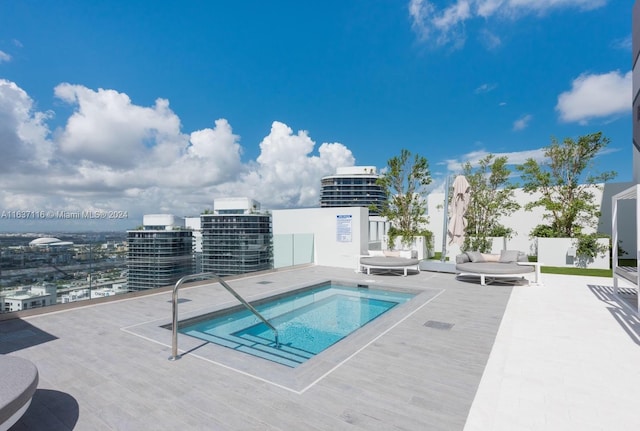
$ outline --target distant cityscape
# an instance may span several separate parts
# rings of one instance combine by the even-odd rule
[[[92,290],[94,296],[109,295],[109,291],[125,290],[126,282],[126,232],[101,232],[73,233],[58,232],[54,233],[0,233],[0,296],[4,312],[53,304],[57,302],[70,302],[82,299],[90,299]]]
[[[214,199],[213,210],[196,217],[182,217],[169,214],[151,214],[143,216],[142,224],[133,230],[110,232],[68,232],[0,233],[0,312],[13,312],[57,304],[73,302],[172,285],[183,276],[203,272],[213,272],[220,276],[236,275],[274,268],[273,236],[271,214],[261,210],[259,202],[245,197]],[[336,174],[322,178],[320,208],[378,205],[385,196],[380,186],[376,185],[377,174],[374,166],[339,168]]]

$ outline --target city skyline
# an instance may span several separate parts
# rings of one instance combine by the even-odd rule
[[[466,0],[446,1],[409,0],[373,2],[323,2],[320,6],[295,2],[226,4],[150,2],[6,2],[0,6],[0,81],[1,211],[27,211],[31,219],[0,218],[0,231],[125,230],[140,225],[143,214],[197,215],[219,197],[246,196],[261,201],[264,209],[319,206],[320,179],[346,165],[374,166],[380,171],[403,147],[428,159],[434,180],[432,189],[442,188],[446,176],[460,171],[461,164],[490,153],[507,156],[516,165],[531,157],[540,159],[552,136],[560,140],[600,131],[612,141],[597,161],[597,170],[617,170],[617,181],[631,181],[631,1],[602,0],[526,1]],[[63,218],[57,214],[81,214],[79,218]]]

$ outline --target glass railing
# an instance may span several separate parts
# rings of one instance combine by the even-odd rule
[[[183,275],[199,273],[217,263],[215,258],[208,261],[201,253],[193,253],[193,268],[185,272],[184,261],[189,255],[175,256],[175,267],[171,267],[171,260],[162,254],[155,263],[152,253],[141,264],[138,255],[135,259],[140,265],[129,273],[127,262],[127,236],[125,232],[107,235],[97,235],[87,238],[87,234],[65,234],[57,244],[47,244],[44,240],[34,244],[30,243],[38,236],[7,234],[0,234],[0,313],[7,313],[69,303],[91,300],[128,293],[135,290],[146,290],[174,285]],[[314,259],[314,234],[297,234],[293,235],[273,235],[272,259],[262,259],[257,265],[255,255],[224,256],[224,265],[229,265],[229,258],[236,259],[238,267],[221,276],[242,274],[237,269],[243,265],[252,270],[264,270],[313,263]]]
[[[274,259],[274,268],[279,268],[312,263],[314,262],[314,234],[281,234],[279,235],[274,235],[273,241]]]

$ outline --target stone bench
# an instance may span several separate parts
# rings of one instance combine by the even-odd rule
[[[38,371],[35,365],[31,362],[22,358],[4,355],[0,355],[0,431],[5,431],[15,424],[26,411],[37,388],[38,382]]]

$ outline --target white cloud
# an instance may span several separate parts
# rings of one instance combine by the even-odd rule
[[[12,57],[8,54],[0,50],[0,63],[5,62],[10,62]]]
[[[510,165],[517,165],[522,164],[531,158],[539,162],[545,160],[543,148],[538,149],[514,152],[489,152],[485,150],[476,150],[463,155],[457,159],[452,159],[444,161],[449,172],[461,172],[464,165],[468,162],[475,165],[482,159],[492,153],[495,157],[502,157],[506,156]]]
[[[578,122],[585,125],[589,120],[597,118],[605,118],[623,114],[631,110],[632,85],[632,71],[627,72],[624,76],[619,70],[603,74],[582,74],[572,82],[571,90],[564,92],[558,96],[558,101],[556,108],[563,122]]]
[[[12,82],[0,78],[0,150],[2,154],[0,158],[0,170],[7,174],[22,170],[32,171],[36,169],[42,169],[47,167],[51,161],[54,149],[52,143],[48,140],[49,130],[45,122],[51,114],[34,111],[34,103],[27,93]]]
[[[6,209],[39,210],[84,210],[93,209],[129,211],[129,221],[124,220],[125,228],[137,226],[145,213],[167,212],[180,215],[197,214],[210,207],[214,198],[233,196],[246,196],[261,201],[263,208],[309,207],[319,205],[320,177],[335,173],[336,167],[353,165],[355,161],[351,151],[340,143],[322,143],[318,148],[306,131],[295,132],[286,124],[275,121],[260,145],[261,152],[257,159],[242,163],[240,139],[226,119],[217,119],[213,127],[186,133],[181,131],[180,119],[169,107],[168,101],[159,98],[151,107],[136,105],[126,94],[106,89],[93,90],[80,85],[60,84],[55,89],[56,97],[70,104],[74,109],[63,128],[52,135],[45,123],[51,114],[33,112],[33,102],[25,91],[12,82],[0,80],[0,146],[3,156],[0,160],[0,206]]]
[[[417,34],[419,38],[423,40],[428,39],[431,33],[430,16],[433,12],[435,8],[431,3],[425,0],[410,0],[409,7],[409,12],[412,19],[412,28]]]
[[[451,43],[454,47],[459,48],[464,44],[466,38],[463,25],[465,21],[471,17],[470,0],[460,0],[441,11],[437,11],[433,4],[427,0],[410,0],[409,7],[409,12],[412,19],[412,27],[417,34],[420,40],[424,40],[431,39],[433,34],[438,45],[443,45]]]
[[[490,83],[484,83],[475,89],[474,92],[476,94],[481,94],[490,92],[497,88],[498,85],[494,83],[488,84]]]
[[[513,125],[513,129],[514,131],[518,131],[526,129],[533,118],[531,114],[526,114],[521,117],[515,121]]]
[[[239,187],[246,190],[254,190],[261,195],[270,197],[270,205],[276,207],[304,207],[317,206],[319,201],[320,177],[334,173],[337,167],[344,166],[352,166],[355,161],[350,150],[340,143],[324,143],[319,147],[317,156],[311,154],[315,146],[315,142],[311,140],[307,131],[299,131],[295,134],[290,127],[283,123],[275,121],[272,125],[270,133],[260,143],[261,153],[256,162],[247,173],[241,176]]]
[[[490,31],[486,29],[482,29],[479,34],[480,41],[486,49],[491,51],[496,49],[502,45],[502,41],[499,36],[496,35]]]
[[[421,41],[434,41],[439,45],[450,44],[454,47],[460,48],[465,42],[464,23],[469,20],[481,18],[485,20],[490,17],[497,16],[511,19],[530,14],[543,15],[555,9],[570,8],[575,8],[579,10],[592,10],[605,5],[608,0],[458,0],[454,3],[442,8],[437,8],[432,1],[424,0],[410,0],[408,7],[413,29]],[[483,30],[480,35],[481,41],[489,49],[493,49],[500,45],[500,38],[487,30]]]
[[[153,107],[148,108],[134,105],[126,94],[111,90],[100,89],[95,91],[82,86],[64,83],[55,87],[54,93],[58,98],[78,108],[69,119],[59,140],[61,151],[68,157],[78,160],[120,168],[131,167],[140,163],[143,157],[149,157],[150,149],[158,148],[156,156],[168,162],[175,159],[177,147],[186,141],[186,137],[180,134],[180,122],[177,116],[170,110],[168,101],[159,98]]]
[[[629,35],[624,38],[614,40],[610,43],[613,48],[627,51],[631,51],[632,47],[632,39],[631,35]]]

